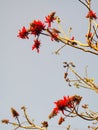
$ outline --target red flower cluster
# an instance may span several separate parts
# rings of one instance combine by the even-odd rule
[[[54,103],[56,106],[52,111],[49,116],[49,119],[57,115],[59,111],[61,111],[63,115],[64,114],[65,116],[64,111],[66,111],[66,108],[71,109],[71,108],[75,108],[77,104],[78,105],[80,102],[82,97],[75,95],[73,96],[66,96],[68,97],[64,96],[63,99],[58,100],[55,102]]]
[[[24,27],[20,30],[19,31],[18,35],[16,36],[21,38],[24,39],[29,39],[28,34],[29,34],[26,28],[23,26]]]
[[[34,35],[38,37],[34,40],[34,43],[32,47],[32,50],[36,49],[39,54],[40,40],[39,42],[38,38],[41,33],[45,28],[45,27],[44,23],[39,20],[34,20],[31,24],[30,22],[30,26],[28,30],[24,27],[20,30],[19,29],[19,33],[18,33],[17,37],[24,39],[29,39],[28,35],[31,34],[32,35],[33,34]]]
[[[75,107],[74,106],[73,102],[72,102],[74,97],[73,96],[69,97],[68,95],[68,97],[64,96],[63,99],[61,99],[56,102],[53,103],[56,104],[56,107],[54,108],[58,114],[58,111],[62,111],[63,114],[66,107],[71,108]]]
[[[34,43],[32,47],[32,50],[36,49],[39,54],[40,43],[41,45],[39,38],[40,34],[41,34],[45,35],[50,36],[51,40],[54,41],[52,40],[58,41],[58,37],[57,39],[58,35],[58,33],[60,33],[58,30],[54,29],[53,28],[52,31],[47,31],[50,30],[52,29],[50,28],[48,27],[51,27],[51,24],[55,19],[56,21],[55,12],[53,12],[51,13],[47,16],[45,17],[45,21],[43,22],[39,20],[34,20],[34,21],[30,23],[29,28],[27,29],[23,26],[24,27],[20,30],[19,31],[18,35],[16,36],[23,39],[29,39],[30,34],[31,35],[33,35],[37,38],[34,40]],[[45,33],[42,31],[46,31]],[[48,34],[46,33],[48,32]]]
[[[64,122],[66,117],[68,117],[69,114],[71,114],[72,112],[72,115],[77,105],[79,105],[80,101],[81,101],[82,97],[77,95],[72,95],[74,96],[64,96],[63,99],[58,100],[55,102],[54,103],[56,106],[49,115],[49,117],[48,115],[49,119],[53,118],[53,117],[58,115],[59,112],[62,112],[63,116],[60,117],[58,121],[58,123],[59,125],[63,123]],[[66,111],[70,113],[68,114],[68,115],[63,112],[65,112]]]
[[[35,38],[34,43],[32,47],[32,50],[36,49],[39,54],[39,48],[41,43],[40,42],[37,38],[36,40]]]
[[[45,28],[44,22],[43,24],[40,20],[36,21],[38,20],[34,20],[31,24],[30,22],[30,30],[31,34],[34,34],[35,36],[38,35],[36,36],[40,35],[40,34]]]
[[[48,27],[51,27],[51,24],[55,19],[56,21],[55,12],[52,12],[51,14],[45,17],[46,21],[44,22],[48,23]]]
[[[86,18],[95,19],[97,19],[98,18],[96,14],[96,13],[91,10],[90,10],[86,16]]]

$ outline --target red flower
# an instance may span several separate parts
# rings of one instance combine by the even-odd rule
[[[32,47],[32,50],[36,49],[39,54],[39,48],[41,43],[40,42],[37,38],[36,40],[35,38],[34,43]]]
[[[43,24],[39,19],[38,21],[34,20],[30,25],[30,30],[32,35],[33,33],[35,36],[40,34],[45,28],[44,22]]]
[[[89,18],[94,19],[92,18],[97,19],[96,13],[91,10],[90,10],[86,16],[86,18]]]
[[[56,106],[54,109],[56,114],[59,110],[60,111],[64,114],[64,111],[66,107],[69,108],[73,108],[74,106],[74,97],[76,96],[69,96],[71,97],[67,96],[69,97],[64,96],[63,99],[61,99],[56,102],[53,102],[57,105]]]
[[[66,101],[62,99],[58,100],[57,102],[53,102],[57,105],[56,106],[58,109],[59,110],[63,111],[66,106]]]
[[[55,12],[52,12],[51,14],[45,17],[46,21],[44,22],[48,23],[48,27],[51,27],[51,23],[55,20],[56,20],[56,17],[53,16],[55,16]]]
[[[55,102],[54,103],[56,106],[52,111],[49,116],[49,120],[50,119],[58,114],[59,111],[63,112],[62,113],[63,115],[65,110],[66,112],[66,108],[70,109],[75,107],[77,104],[78,106],[81,100],[83,98],[77,95],[72,95],[74,96],[64,96],[63,99],[58,100]],[[63,121],[63,120],[62,119],[62,121]],[[62,122],[61,121],[61,123],[62,123]],[[60,124],[60,123],[59,122],[59,124]]]
[[[17,36],[18,37],[22,38],[23,39],[29,39],[28,34],[28,32],[24,26],[23,26],[22,30],[19,30],[19,32]]]
[[[58,111],[62,111],[63,114],[64,112],[64,110],[67,105],[68,99],[69,98],[64,97],[64,99],[61,99],[56,102],[53,102],[57,105],[56,106],[55,110]]]

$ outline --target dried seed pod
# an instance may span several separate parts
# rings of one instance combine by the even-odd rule
[[[41,127],[48,127],[48,123],[49,122],[45,121],[40,124],[44,125]]]
[[[11,108],[11,112],[13,117],[18,117],[19,115],[19,113],[13,108]]]
[[[64,72],[64,79],[66,79],[68,75],[67,71],[65,74]]]
[[[58,121],[58,125],[60,125],[66,120],[62,117],[60,117],[60,119]]]
[[[9,122],[9,120],[8,119],[4,119],[3,118],[2,123],[8,124]]]

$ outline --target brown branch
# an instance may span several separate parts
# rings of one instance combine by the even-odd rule
[[[77,82],[79,83],[75,83],[74,86],[77,85],[75,86],[79,86],[86,88],[88,88],[95,91],[97,94],[98,92],[98,88],[95,83],[93,83],[90,79],[86,78],[83,78],[76,72],[75,71],[71,66],[68,66],[68,67],[73,74],[79,79],[75,80],[68,80],[71,82],[72,81],[73,82]],[[81,84],[82,84],[82,85],[81,86]],[[84,85],[85,86],[83,86],[83,85]]]
[[[94,32],[97,38],[98,38],[97,31],[98,27],[96,27],[96,30],[94,26],[93,25]]]
[[[76,108],[75,111],[77,115],[78,116],[83,119],[88,121],[92,121],[96,119],[90,117],[86,115],[80,114],[76,111]]]
[[[69,43],[68,39],[66,42],[66,39],[59,37],[58,38],[60,42],[61,40],[61,42],[74,48],[76,48],[85,52],[88,52],[93,54],[98,55],[98,52],[94,51],[96,52],[89,50],[87,50],[81,47],[74,45],[71,44],[73,43]],[[59,50],[61,49],[57,50],[57,51],[61,51]]]
[[[30,120],[28,117],[25,106],[21,107],[22,111],[23,110],[25,118],[28,122],[30,125],[34,125]]]
[[[81,0],[78,1],[81,2],[84,6],[88,8],[88,10],[90,10],[89,6],[86,4]]]

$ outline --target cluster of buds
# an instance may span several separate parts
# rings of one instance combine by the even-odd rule
[[[62,66],[65,68],[66,72],[64,74],[64,78],[65,80],[68,84],[68,86],[71,86],[71,84],[70,80],[68,76],[68,72],[71,67],[74,68],[75,66],[73,62],[68,62],[70,63],[66,62],[63,62],[64,65]]]

